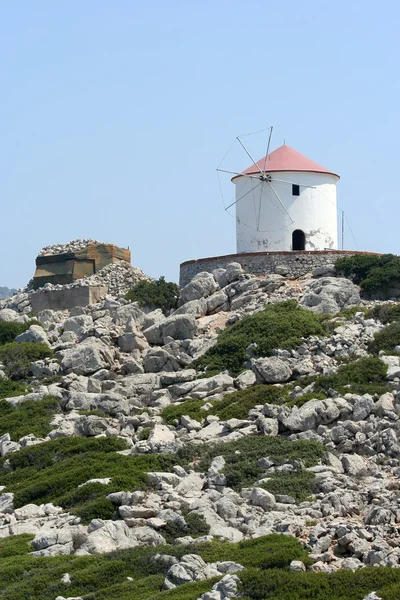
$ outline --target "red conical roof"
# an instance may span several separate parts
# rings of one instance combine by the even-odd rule
[[[256,163],[259,168],[258,170],[254,164],[243,172],[243,174],[257,174],[261,171],[270,172],[295,171],[322,173],[333,175],[339,178],[337,174],[309,159],[287,145],[283,145],[269,154],[266,163],[265,161],[265,156]]]

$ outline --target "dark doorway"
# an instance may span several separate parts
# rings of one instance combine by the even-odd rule
[[[292,250],[294,251],[298,251],[305,250],[305,235],[303,231],[301,230],[294,230],[292,236]]]

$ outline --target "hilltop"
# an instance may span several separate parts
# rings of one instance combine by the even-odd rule
[[[0,299],[3,299],[8,298],[14,294],[17,290],[15,289],[9,288],[4,286],[0,286]]]
[[[291,280],[279,274],[262,277],[246,274],[238,263],[197,275],[182,289],[163,280],[153,281],[141,272],[128,291],[119,265],[107,267],[95,277],[110,284],[111,293],[98,303],[67,310],[32,312],[30,286],[0,303],[0,473],[1,495],[0,589],[3,599],[40,598],[52,600],[67,598],[148,600],[153,599],[221,600],[236,597],[251,599],[392,600],[400,596],[400,537],[399,528],[400,306],[397,300],[376,300],[395,293],[399,270],[396,257],[365,256],[341,259],[337,264]]]

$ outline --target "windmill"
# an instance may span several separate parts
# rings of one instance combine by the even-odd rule
[[[271,153],[270,150],[273,127],[269,127],[264,142],[265,153],[262,159],[255,161],[252,152],[243,141],[243,136],[236,137],[217,169],[218,180],[225,211],[236,218],[238,252],[254,252],[268,250],[305,250],[308,242],[311,249],[337,248],[336,182],[339,178],[336,174],[307,158],[285,144]],[[227,165],[234,151],[240,156],[240,162],[250,159],[252,165],[242,172]],[[236,192],[235,197],[227,202],[226,185],[224,190],[223,178],[228,177],[231,190],[231,181],[235,184]],[[312,240],[309,232],[316,232]],[[236,215],[231,214],[234,206]]]
[[[276,182],[302,187],[306,187],[315,189],[315,186],[304,185],[299,182],[284,180],[274,177],[268,170],[268,163],[273,127],[267,128],[268,134],[265,157],[256,162],[249,150],[244,143],[240,135],[236,137],[227,153],[217,168],[217,174],[225,211],[230,214],[229,210],[250,195],[254,205],[254,223],[245,223],[246,226],[257,231],[272,232],[276,229],[261,229],[260,225],[262,222],[262,211],[268,203],[278,205],[286,216],[288,221],[288,226],[295,222],[294,221],[279,194],[276,188],[273,184]],[[239,172],[222,168],[222,165],[228,157],[230,151],[236,142],[240,145],[244,152],[252,161],[253,165],[244,171]],[[235,200],[226,206],[221,179],[221,174],[226,174],[233,175],[230,180],[233,181],[238,177],[244,178],[241,194],[237,194]]]

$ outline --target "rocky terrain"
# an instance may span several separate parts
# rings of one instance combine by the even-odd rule
[[[400,593],[400,581],[380,568],[371,576],[369,567],[390,567],[396,578],[400,560],[400,355],[395,341],[384,353],[376,344],[391,326],[377,313],[377,306],[395,312],[398,303],[361,300],[359,287],[328,268],[293,281],[277,275],[259,278],[248,275],[234,262],[224,269],[198,275],[180,291],[179,307],[170,311],[125,300],[123,293],[138,282],[127,269],[111,265],[95,276],[108,283],[110,293],[101,303],[65,311],[45,311],[32,316],[29,288],[0,303],[0,324],[22,327],[13,346],[40,349],[44,353],[29,362],[29,377],[14,377],[21,359],[0,350],[0,375],[4,385],[0,445],[0,537],[5,545],[20,539],[25,558],[65,557],[65,569],[49,595],[23,597],[64,598],[185,598],[215,600],[237,597],[256,598],[321,598],[387,599],[400,597],[385,589],[386,583]],[[154,566],[155,592],[125,587],[142,579],[123,575],[94,594],[72,571],[78,560],[95,561],[130,551]],[[280,327],[283,343],[267,352],[258,338],[262,315],[271,320],[265,332],[272,336]],[[280,595],[257,579],[260,570],[276,566],[281,574]],[[317,573],[320,591],[296,596],[290,590],[293,580],[307,587],[304,577]],[[245,358],[238,369],[219,367],[228,352],[236,353],[239,342],[245,347]],[[269,545],[285,549],[279,563],[256,563],[264,552],[274,554]],[[346,576],[352,587],[334,595],[336,581]],[[0,563],[0,587],[8,598],[15,598],[3,582]],[[244,328],[254,329],[254,335],[243,334]]]
[[[8,298],[18,291],[15,289],[11,289],[7,287],[3,286],[0,286],[0,299],[3,299]]]

